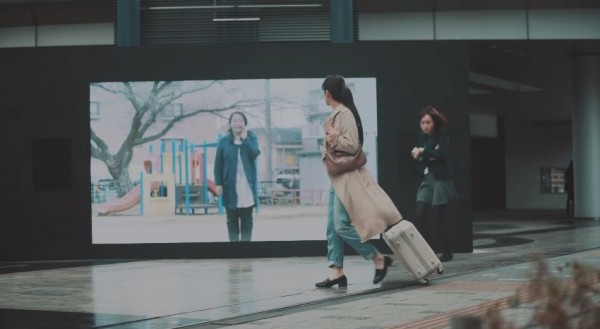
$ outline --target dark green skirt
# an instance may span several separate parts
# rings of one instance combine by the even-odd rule
[[[423,202],[432,205],[443,205],[458,200],[458,195],[452,180],[449,179],[445,180],[436,180],[433,174],[430,173],[425,175],[417,192],[417,202]]]

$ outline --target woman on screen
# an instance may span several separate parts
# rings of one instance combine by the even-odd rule
[[[375,266],[374,285],[383,280],[387,273],[387,269],[392,263],[392,258],[383,255],[369,242],[370,238],[384,232],[386,228],[400,221],[402,217],[391,200],[363,165],[343,173],[330,176],[332,186],[330,190],[327,229],[328,255],[329,266],[332,270],[328,278],[321,282],[315,283],[317,287],[347,286],[347,278],[343,272],[344,242],[348,243],[357,253],[367,260],[372,260]],[[361,151],[364,139],[361,119],[354,103],[351,90],[347,87],[343,77],[339,75],[331,75],[326,78],[322,85],[326,104],[332,108],[332,113],[326,121],[324,127],[326,136],[322,159],[326,160],[325,152],[356,154]]]
[[[444,127],[447,121],[446,117],[435,108],[428,106],[419,113],[419,121],[421,130],[418,137],[418,144],[412,151],[412,157],[418,162],[422,176],[422,182],[417,192],[416,217],[416,222],[425,239],[430,243],[435,239],[440,239],[442,246],[442,255],[439,259],[444,262],[450,261],[453,257],[451,241],[451,223],[443,218],[448,204],[459,198],[452,180],[452,170],[447,160],[447,155],[449,143],[448,133]]]
[[[233,112],[229,118],[229,126],[228,134],[219,140],[214,169],[215,182],[217,186],[217,191],[222,199],[222,203],[226,211],[228,233],[230,242],[251,241],[253,224],[252,210],[257,203],[257,171],[255,161],[260,153],[256,135],[247,129],[247,118],[243,112]]]

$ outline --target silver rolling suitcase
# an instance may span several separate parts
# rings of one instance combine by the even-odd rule
[[[438,258],[432,249],[425,240],[412,223],[406,220],[401,220],[400,222],[388,228],[383,234],[383,238],[395,255],[399,257],[412,274],[417,281],[427,283],[426,277],[435,272],[439,274],[443,274],[443,266]]]

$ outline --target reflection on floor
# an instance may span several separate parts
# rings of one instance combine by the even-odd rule
[[[307,305],[331,304],[363,298],[382,291],[398,291],[420,289],[399,262],[391,268],[387,278],[381,285],[371,285],[373,265],[356,256],[349,256],[344,266],[350,283],[347,289],[314,289],[314,282],[322,280],[328,273],[325,257],[212,260],[169,260],[98,262],[0,263],[0,328],[175,328],[192,325],[205,326],[218,326],[272,316],[273,312],[297,312]],[[446,263],[444,274],[433,281],[500,267],[528,262],[530,253],[539,253],[552,257],[600,247],[600,224],[592,221],[574,223],[567,220],[492,220],[477,222],[474,226],[476,251],[471,254],[458,254],[452,262]]]

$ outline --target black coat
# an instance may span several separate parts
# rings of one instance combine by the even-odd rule
[[[453,171],[447,159],[449,143],[448,131],[442,130],[431,135],[428,135],[419,131],[417,148],[420,147],[424,148],[423,156],[417,159],[420,172],[423,175],[426,166],[429,168],[429,172],[433,174],[436,179],[451,179],[453,176]]]

